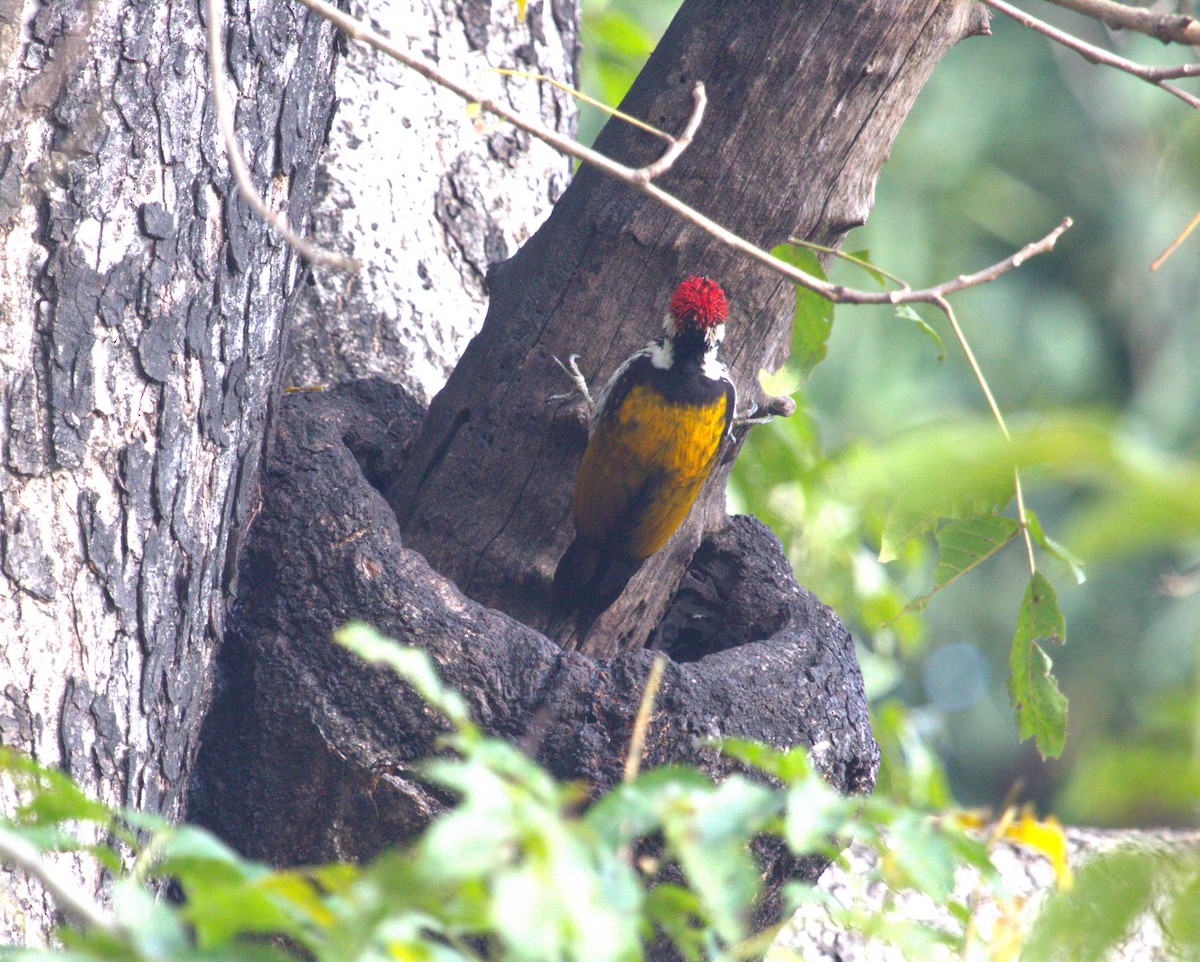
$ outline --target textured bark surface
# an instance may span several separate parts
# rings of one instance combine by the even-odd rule
[[[280,352],[281,317],[297,269],[293,257],[235,194],[214,131],[206,71],[203,15],[195,0],[30,0],[0,7],[0,465],[0,741],[61,769],[107,801],[177,817],[210,690],[212,655],[223,630],[233,537],[245,526]],[[290,0],[230,2],[227,53],[238,94],[237,122],[256,180],[272,201],[303,217],[311,193],[313,162],[330,119],[334,54],[331,30]],[[20,904],[25,912],[2,923],[0,943],[35,935],[50,916],[40,887],[5,877],[5,912]]]
[[[431,753],[442,723],[392,674],[363,664],[330,642],[330,631],[352,618],[365,619],[393,637],[431,652],[445,678],[465,694],[483,728],[522,746],[562,779],[582,780],[598,792],[619,781],[633,721],[654,654],[643,649],[603,662],[561,648],[531,628],[466,598],[415,551],[402,547],[395,516],[379,490],[395,472],[419,426],[423,408],[382,381],[367,381],[327,394],[299,394],[285,399],[263,473],[264,500],[243,552],[241,602],[221,662],[219,682],[192,788],[190,814],[251,855],[273,862],[298,863],[333,858],[363,859],[420,830],[446,801],[410,774],[411,763]],[[851,640],[832,612],[796,585],[778,541],[755,519],[741,518],[704,542],[658,638],[671,653],[646,742],[644,766],[683,760],[718,778],[728,768],[702,739],[737,735],[780,745],[808,745],[815,764],[831,784],[848,793],[870,790],[878,760]],[[824,863],[766,848],[760,853],[771,894],[790,876],[814,878]]]
[[[759,369],[776,367],[790,339],[791,288],[625,186],[582,168],[547,222],[514,258],[492,270],[488,318],[433,406],[410,460],[389,494],[406,539],[470,597],[543,628],[553,567],[570,540],[569,497],[584,438],[582,404],[547,399],[569,386],[550,357],[581,353],[583,371],[597,384],[659,329],[671,288],[686,273],[705,273],[722,283],[732,302],[725,356],[748,405],[754,397]],[[953,0],[823,0],[792,4],[735,4],[720,0],[687,0],[621,107],[667,131],[680,131],[692,108],[691,87],[699,79],[708,86],[709,109],[697,139],[660,185],[747,238],[768,248],[795,234],[831,245],[868,215],[876,175],[914,98],[941,55],[956,41],[984,27],[980,8]],[[688,521],[660,553],[651,558],[585,640],[565,632],[559,640],[598,654],[643,647],[704,533],[722,528],[728,460],[710,479]],[[662,143],[635,129],[610,123],[596,144],[603,152],[632,165],[647,163],[660,152]]]
[[[519,130],[484,119],[473,125],[462,101],[376,51],[350,41],[336,73],[338,109],[318,172],[312,218],[313,236],[325,246],[350,252],[364,263],[358,275],[319,272],[301,292],[290,323],[286,379],[291,384],[336,384],[375,373],[431,397],[439,388],[483,319],[487,297],[485,277],[489,263],[509,257],[531,234],[567,186],[569,161]],[[550,127],[568,133],[574,130],[575,101],[549,84],[489,72],[490,67],[541,73],[576,84],[578,0],[542,0],[528,4],[526,21],[517,23],[515,2],[369,0],[369,21],[402,45]],[[355,2],[350,11],[361,17],[364,4]]]

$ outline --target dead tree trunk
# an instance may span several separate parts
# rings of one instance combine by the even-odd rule
[[[283,311],[297,274],[297,259],[238,197],[217,140],[206,69],[205,17],[195,0],[33,0],[6,5],[0,19],[0,633],[0,741],[64,771],[109,802],[178,817],[210,691],[212,661],[223,630],[235,539],[247,523],[280,354]],[[221,4],[229,19],[227,54],[238,93],[237,122],[257,184],[299,218],[309,205],[313,166],[332,111],[333,32],[290,0]],[[21,903],[25,921],[4,920],[0,941],[14,943],[48,925],[50,909],[37,886],[6,877],[2,886]]]
[[[603,376],[657,330],[672,283],[688,271],[708,272],[733,295],[729,360],[746,394],[760,368],[778,363],[789,339],[790,289],[629,190],[584,169],[557,204],[549,220],[514,258],[491,269],[489,317],[428,413],[420,397],[374,380],[285,400],[264,472],[262,506],[244,552],[240,614],[223,653],[220,684],[193,787],[193,814],[254,856],[286,864],[336,857],[363,858],[421,829],[446,801],[408,774],[411,762],[432,750],[438,730],[414,695],[385,673],[363,666],[329,642],[330,630],[354,617],[432,653],[444,675],[466,695],[484,729],[520,742],[554,773],[604,790],[618,779],[651,656],[642,645],[657,626],[654,644],[671,654],[646,748],[645,764],[689,761],[718,778],[726,769],[705,738],[733,734],[810,748],[817,768],[843,792],[870,791],[878,761],[851,641],[834,614],[796,584],[777,541],[753,519],[725,517],[722,494],[728,466],[716,473],[686,528],[645,569],[583,652],[565,650],[543,634],[550,571],[566,543],[569,492],[584,439],[580,408],[547,400],[565,386],[549,355],[581,352],[588,374]],[[956,40],[986,27],[977,9],[953,0],[821,0],[791,4],[729,4],[724,0],[688,0],[623,106],[660,127],[677,131],[691,109],[692,83],[705,81],[711,105],[702,133],[663,185],[757,243],[769,246],[796,232],[829,243],[866,216],[877,172],[915,95],[939,58]],[[611,126],[598,143],[609,154],[636,165],[654,157],[657,141]],[[813,877],[820,866],[777,851],[760,853],[769,893],[797,874]]]
[[[491,271],[489,316],[431,410],[407,464],[389,492],[406,540],[473,599],[545,628],[550,575],[571,537],[568,500],[582,448],[582,404],[549,403],[566,385],[552,358],[580,353],[584,373],[600,384],[626,356],[658,331],[673,285],[688,273],[708,274],[724,286],[732,304],[725,356],[746,403],[756,397],[758,371],[777,366],[790,343],[790,286],[626,186],[584,167],[541,230],[511,259]],[[975,5],[927,0],[827,0],[798,4],[733,4],[720,0],[686,2],[623,103],[622,110],[670,132],[680,132],[692,108],[692,85],[704,81],[710,106],[697,138],[659,185],[739,234],[768,249],[794,235],[830,245],[868,216],[876,177],[904,117],[936,62],[954,42],[986,27]],[[641,648],[654,629],[703,535],[725,527],[724,490],[731,458],[711,476],[689,518],[664,549],[649,560],[585,640],[566,634],[559,639],[597,655]],[[632,166],[647,164],[661,151],[661,142],[627,125],[611,121],[596,144],[603,153]]]

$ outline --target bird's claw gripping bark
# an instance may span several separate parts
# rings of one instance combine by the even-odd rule
[[[768,423],[774,419],[775,415],[769,412],[763,413],[762,409],[756,406],[744,415],[736,416],[733,421],[733,428],[743,428]]]
[[[595,403],[588,386],[586,379],[580,371],[577,364],[578,354],[573,354],[568,357],[568,361],[565,365],[557,356],[551,355],[553,360],[574,383],[576,390],[585,400],[590,410],[594,409]],[[548,399],[552,401],[569,399],[574,396],[574,392],[569,392],[565,394],[553,395]]]
[[[768,423],[776,417],[789,417],[795,412],[796,406],[795,401],[787,396],[769,398],[765,406],[755,403],[748,413],[734,417],[733,428],[741,428]]]

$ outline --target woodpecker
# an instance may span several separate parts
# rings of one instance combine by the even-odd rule
[[[717,354],[727,315],[727,299],[718,284],[705,277],[692,276],[680,283],[673,294],[661,334],[621,364],[593,401],[572,356],[569,371],[591,406],[588,443],[577,474],[572,505],[576,537],[559,562],[554,578],[555,605],[563,616],[577,610],[593,617],[608,607],[643,561],[661,548],[685,518],[716,461],[723,441],[730,433],[736,405],[736,388]]]

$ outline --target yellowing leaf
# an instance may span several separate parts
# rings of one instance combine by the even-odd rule
[[[1024,807],[1018,817],[1009,822],[1003,834],[1004,838],[1040,852],[1048,859],[1054,871],[1057,888],[1069,889],[1073,883],[1073,875],[1068,860],[1068,846],[1065,832],[1056,818],[1049,816],[1043,820],[1038,820],[1030,807]]]
[[[990,810],[985,808],[975,808],[971,809],[959,809],[950,813],[948,817],[955,825],[967,830],[976,830],[984,828],[991,820],[992,814]]]
[[[776,371],[760,370],[758,378],[760,385],[767,396],[772,397],[793,394],[802,387],[803,381],[798,372],[793,366],[785,364]]]

